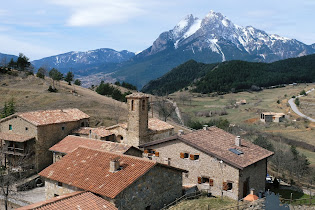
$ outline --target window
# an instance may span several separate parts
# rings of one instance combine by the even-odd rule
[[[194,154],[190,154],[190,159],[193,160],[198,160],[199,158],[199,154],[195,154],[194,156]]]
[[[131,110],[134,111],[134,100],[132,100],[131,103]]]
[[[189,158],[189,153],[180,153],[180,158],[184,159],[185,158]]]
[[[81,122],[81,127],[84,127],[84,122]]]
[[[66,127],[62,126],[62,130],[65,130],[65,128]]]
[[[213,181],[214,183],[213,179],[208,178],[210,177],[203,176],[205,177],[198,177],[198,184],[206,184],[212,186],[213,186]]]
[[[232,190],[233,186],[233,183],[229,181],[230,182],[223,182],[223,190],[228,191],[228,190]]]
[[[58,186],[62,186],[62,182],[58,182]]]
[[[26,132],[28,129],[28,127],[25,127]]]
[[[164,164],[169,165],[170,165],[171,158],[164,158]]]
[[[146,205],[145,210],[150,210],[151,206],[147,206]]]
[[[9,125],[9,130],[12,130],[12,125]]]
[[[145,106],[146,104],[144,98],[142,101],[142,110],[145,111]]]
[[[60,196],[58,194],[54,194],[54,197]]]
[[[151,149],[148,149],[144,150],[144,153],[149,155],[147,156],[152,156],[153,155],[157,157],[159,157],[159,152],[155,151],[157,150]]]

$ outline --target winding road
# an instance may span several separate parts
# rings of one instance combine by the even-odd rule
[[[304,113],[301,113],[294,102],[295,99],[294,98],[290,98],[288,102],[291,108],[294,112],[300,116],[309,120],[313,122],[315,122],[315,119],[312,118],[303,114]],[[314,88],[306,92],[307,94],[315,90]],[[298,95],[300,96],[296,96],[298,97],[302,97],[302,95]]]

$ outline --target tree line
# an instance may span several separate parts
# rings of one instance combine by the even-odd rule
[[[311,55],[283,60],[271,63],[267,63],[249,62],[237,60],[233,61],[227,61],[222,63],[210,64],[199,63],[195,61],[191,60],[173,69],[163,76],[155,80],[150,81],[141,91],[159,95],[163,95],[175,92],[187,87],[190,85],[193,92],[202,93],[208,93],[215,92],[220,93],[237,92],[247,90],[259,90],[263,87],[275,86],[280,84],[301,83],[310,83],[315,81],[315,54]]]

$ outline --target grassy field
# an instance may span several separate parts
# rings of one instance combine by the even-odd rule
[[[209,121],[212,118],[218,118],[220,117],[228,119],[233,124],[243,124],[252,126],[257,129],[266,132],[279,134],[315,145],[315,123],[305,123],[303,119],[302,119],[292,112],[287,102],[293,95],[295,96],[299,94],[302,89],[308,90],[315,87],[315,84],[302,84],[295,86],[289,86],[282,88],[268,89],[258,92],[246,92],[234,93],[218,96],[212,96],[197,94],[193,94],[185,92],[178,92],[169,96],[174,99],[175,99],[181,111],[189,116],[193,120]],[[289,118],[286,122],[280,123],[271,123],[267,124],[259,122],[260,113],[269,111],[276,112],[284,112]],[[301,106],[305,108],[304,101],[307,100],[315,100],[315,96],[314,92],[308,96],[301,99]],[[244,99],[246,100],[247,104],[235,107],[231,104]],[[207,117],[200,116],[197,114],[203,112],[212,112],[212,117]],[[187,98],[191,98],[191,101],[187,100],[183,102],[181,95],[188,94]],[[220,112],[224,111],[228,114],[220,116]],[[279,105],[277,102],[279,99]]]
[[[198,199],[188,200],[183,201],[174,206],[168,209],[175,210],[182,210],[201,209],[218,209],[227,207],[231,206],[235,206],[237,205],[237,201],[225,197],[222,199],[218,198],[208,197],[203,196]]]
[[[289,86],[281,88],[268,89],[258,92],[248,92],[232,93],[224,95],[204,95],[186,92],[177,92],[168,96],[176,101],[182,113],[192,120],[199,120],[205,122],[217,118],[223,118],[228,119],[230,123],[245,126],[259,131],[282,136],[295,140],[308,143],[308,144],[315,145],[315,123],[311,123],[303,119],[294,113],[290,108],[287,102],[292,96],[296,96],[303,90],[309,90],[315,87],[315,84],[301,84],[294,86]],[[288,118],[285,122],[277,123],[263,123],[259,121],[260,113],[265,111],[282,112],[286,114]],[[306,114],[315,113],[311,104],[315,103],[315,90],[312,93],[305,97],[301,97],[301,111]],[[307,150],[298,149],[299,151],[306,155],[309,159],[312,167],[315,167],[315,153]],[[233,103],[245,99],[247,103],[245,105],[233,106]],[[212,112],[212,117],[206,117],[201,113],[208,113]],[[304,105],[307,101],[310,105]],[[221,115],[225,113],[226,111],[226,115]]]
[[[93,91],[77,86],[70,86],[65,82],[60,82],[56,87],[59,91],[56,93],[51,93],[47,91],[48,87],[53,83],[48,77],[44,80],[33,76],[29,76],[26,78],[14,77],[6,75],[0,75],[0,111],[4,104],[4,103],[13,98],[16,103],[16,108],[19,112],[39,110],[50,109],[77,108],[91,116],[90,123],[91,126],[107,126],[115,124],[119,121],[125,121],[127,114],[127,107],[125,103],[122,103],[105,96],[102,96]],[[75,88],[76,94],[72,93]]]

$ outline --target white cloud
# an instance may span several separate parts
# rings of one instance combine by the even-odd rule
[[[109,0],[92,0],[88,1],[84,0],[56,0],[51,2],[51,3],[66,7],[70,9],[71,13],[70,17],[67,21],[67,25],[72,26],[96,26],[107,25],[117,23],[126,22],[127,20],[145,13],[144,6],[149,4],[153,2],[148,1],[146,2],[138,0],[117,0],[113,1]]]

